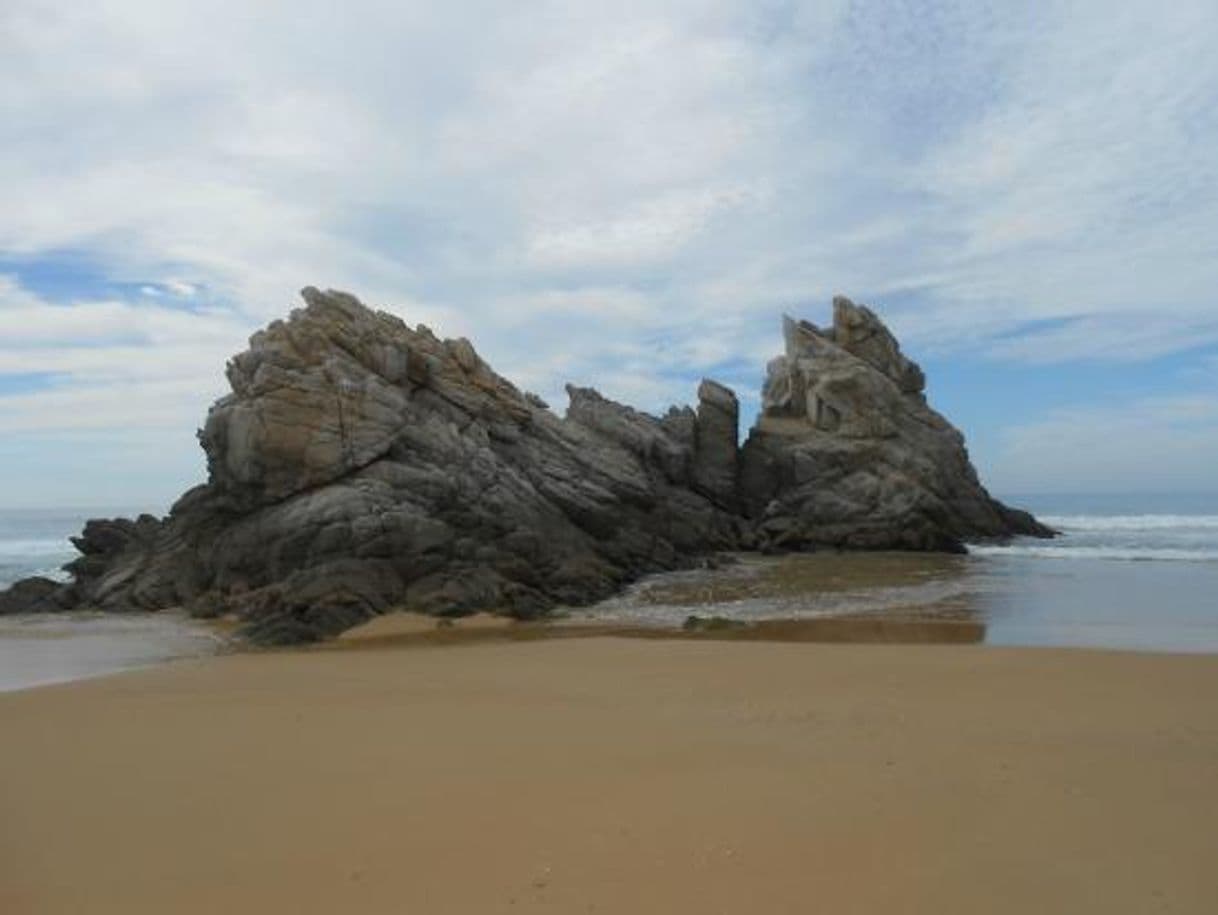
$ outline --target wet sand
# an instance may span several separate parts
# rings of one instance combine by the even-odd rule
[[[977,621],[969,557],[939,554],[882,552],[845,553],[827,551],[770,557],[738,553],[720,568],[687,570],[647,576],[617,596],[590,607],[571,610],[573,617],[612,623],[659,627],[680,625],[688,614],[718,615],[751,622],[766,619],[811,619],[866,614],[897,618],[952,617]]]
[[[172,658],[210,655],[224,649],[228,639],[222,623],[203,624],[171,611],[158,613],[109,614],[82,612],[55,614],[14,615],[0,617],[0,692],[88,678],[161,663]]]
[[[540,638],[486,627],[464,634],[432,629],[449,644],[376,639],[317,650],[226,656],[0,696],[0,912],[702,913],[719,912],[1212,912],[1218,909],[1212,854],[1218,811],[1218,658],[940,645],[832,645],[591,637]]]

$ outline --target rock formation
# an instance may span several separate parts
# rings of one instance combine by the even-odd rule
[[[699,403],[696,416],[695,464],[694,487],[721,506],[730,509],[736,507],[737,499],[739,406],[736,395],[729,388],[710,380],[702,380],[698,390]]]
[[[167,517],[91,521],[75,542],[82,555],[67,567],[73,581],[60,587],[22,582],[0,597],[7,612],[55,607],[145,610],[182,606],[199,615],[236,614],[252,641],[281,644],[327,637],[397,604],[443,615],[489,608],[527,619],[559,605],[594,602],[647,572],[682,567],[716,550],[829,546],[959,550],[962,539],[1050,533],[1028,516],[992,501],[977,481],[958,432],[925,405],[922,375],[871,311],[837,299],[833,330],[787,321],[787,354],[770,364],[762,415],[743,450],[738,448],[738,403],[732,391],[710,380],[701,383],[698,409],[674,408],[660,419],[609,401],[592,389],[571,387],[565,419],[491,370],[467,340],[439,340],[430,330],[369,309],[347,294],[307,288],[304,307],[258,333],[226,369],[232,392],[212,406],[199,437],[207,456],[208,482],[181,497]]]
[[[0,591],[0,616],[7,614],[57,612],[68,608],[60,604],[58,599],[63,590],[59,582],[40,576],[35,576],[18,581],[5,591]]]
[[[745,512],[757,521],[758,535],[768,544],[794,549],[822,546],[853,548],[963,551],[962,541],[1017,535],[1053,536],[1027,513],[1010,509],[990,497],[978,480],[959,431],[926,404],[922,369],[903,355],[896,340],[872,310],[838,296],[834,301],[833,327],[823,330],[808,322],[784,318],[785,354],[768,363],[760,416],[743,449],[739,491]]]

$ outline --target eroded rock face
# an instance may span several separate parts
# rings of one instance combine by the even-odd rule
[[[395,317],[368,309],[346,294],[306,289],[306,307],[257,334],[227,368],[233,392],[214,405],[199,436],[208,458],[209,482],[182,497],[165,520],[91,522],[79,541],[72,600],[109,609],[186,606],[202,616],[237,611],[250,637],[267,642],[303,641],[336,633],[398,603],[441,614],[488,608],[528,618],[557,604],[595,601],[645,572],[676,567],[700,553],[737,547],[742,522],[690,487],[697,437],[696,416],[678,410],[662,421],[606,400],[589,389],[571,389],[570,417],[562,419],[488,368],[467,340],[440,340],[424,327],[411,328]]]
[[[0,592],[0,616],[15,614],[30,614],[60,611],[67,608],[60,602],[60,596],[63,590],[61,583],[38,576],[21,580],[9,588]]]
[[[735,509],[737,500],[739,406],[737,397],[729,388],[705,378],[699,385],[694,464],[694,484],[698,490],[724,508]]]
[[[94,607],[116,611],[184,606],[200,616],[237,613],[256,642],[284,643],[326,638],[396,604],[440,614],[489,609],[529,618],[558,605],[601,599],[643,573],[681,567],[710,552],[743,548],[835,546],[956,549],[961,538],[1044,532],[1031,518],[991,501],[976,479],[958,432],[925,405],[922,375],[871,311],[838,299],[832,331],[788,320],[786,354],[769,365],[762,416],[742,452],[737,446],[739,408],[734,392],[709,380],[701,384],[697,410],[676,408],[657,418],[607,400],[592,389],[571,387],[565,419],[488,368],[467,339],[444,340],[338,292],[303,291],[306,306],[258,333],[227,368],[232,393],[214,404],[198,437],[207,454],[209,481],[183,495],[165,519],[91,521],[76,542],[82,556],[69,565],[71,584],[20,584],[0,597],[0,606]]]
[[[959,431],[926,404],[923,371],[901,352],[896,340],[872,311],[840,296],[834,300],[834,326],[826,329],[788,318],[784,322],[785,354],[770,362],[763,391],[762,412],[743,449],[739,494],[764,543],[793,549],[819,546],[963,551],[962,541],[1025,534],[1048,537],[1052,533],[1025,513],[1011,510],[992,499],[980,484]]]

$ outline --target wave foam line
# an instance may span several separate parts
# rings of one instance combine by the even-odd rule
[[[1112,516],[1090,515],[1052,515],[1039,516],[1043,523],[1061,530],[1094,530],[1098,531],[1127,530],[1132,531],[1178,529],[1218,529],[1218,515],[1147,514],[1143,515],[1116,515]]]
[[[1037,546],[1016,544],[1003,546],[983,545],[969,547],[970,553],[983,556],[1024,556],[1060,559],[1100,559],[1136,561],[1218,562],[1218,550],[1189,550],[1158,548],[1131,548],[1088,546]]]

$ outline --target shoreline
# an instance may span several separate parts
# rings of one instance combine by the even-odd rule
[[[224,652],[230,643],[225,627],[191,619],[182,612],[168,611],[149,613],[109,614],[97,611],[73,611],[32,615],[0,616],[0,694],[102,677],[114,673],[159,666],[182,658],[208,657]]]
[[[25,685],[0,686],[0,695],[91,681],[128,673],[159,669],[185,661],[205,660],[233,655],[266,656],[299,653],[415,649],[608,638],[647,641],[833,645],[970,646],[993,650],[1086,652],[1156,657],[1218,657],[1218,651],[1070,644],[994,644],[987,641],[985,623],[928,610],[895,615],[883,611],[798,619],[780,618],[743,621],[693,614],[686,626],[648,625],[575,617],[525,621],[483,613],[457,618],[442,618],[406,611],[394,611],[377,616],[333,639],[305,645],[271,647],[248,644],[232,638],[237,623],[230,620],[197,620],[166,612],[128,616],[88,615],[87,620],[170,620],[215,640],[214,651],[132,659],[112,669],[81,672]],[[61,620],[72,626],[82,620],[78,612],[63,613]],[[70,632],[56,638],[71,639],[77,634]]]
[[[876,912],[1027,912],[1044,906],[1079,912],[1214,911],[1218,889],[1209,877],[1217,799],[1218,724],[1209,699],[1218,689],[1218,657],[1039,648],[832,644],[606,637],[506,640],[492,627],[456,640],[459,652],[380,642],[222,655],[0,696],[6,751],[0,758],[0,908],[7,912],[548,912]]]

